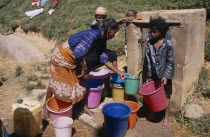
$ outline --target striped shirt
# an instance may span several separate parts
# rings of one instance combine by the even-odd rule
[[[89,29],[80,32],[76,34],[71,36],[68,40],[68,41],[70,48],[73,52],[72,54],[78,59],[82,59],[88,54],[90,54],[95,50],[99,48],[100,50],[99,57],[100,55],[100,62],[108,62],[108,57],[106,53],[105,54],[106,48],[106,40],[102,38],[102,31],[99,29]]]
[[[164,77],[168,79],[172,79],[174,76],[174,52],[172,43],[167,39],[164,39],[162,45],[157,48],[153,45],[155,44],[153,40],[152,39],[148,41],[146,48],[146,52],[147,66],[148,70],[147,72],[147,76],[151,77],[155,77],[160,78]]]

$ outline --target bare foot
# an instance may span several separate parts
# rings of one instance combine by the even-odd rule
[[[169,120],[166,118],[164,118],[163,123],[163,128],[168,128],[169,126]]]
[[[149,113],[146,118],[150,120],[154,120],[155,119],[154,112],[149,112]]]
[[[96,117],[96,113],[90,110],[85,106],[84,109],[84,113],[85,113],[92,117]]]
[[[140,119],[141,121],[145,121],[147,119],[145,117],[141,117]]]
[[[43,119],[49,121],[50,120],[50,116],[45,104],[43,106]]]

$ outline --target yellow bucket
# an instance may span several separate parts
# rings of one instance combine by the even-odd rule
[[[122,102],[124,99],[124,87],[120,87],[114,86],[112,84],[112,97],[115,102]]]

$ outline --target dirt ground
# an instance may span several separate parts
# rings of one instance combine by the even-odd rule
[[[19,28],[18,31],[11,35],[15,35],[31,43],[36,46],[39,50],[45,54],[46,60],[39,62],[18,63],[18,62],[8,59],[4,57],[0,57],[0,73],[2,77],[6,79],[2,86],[0,86],[0,117],[9,134],[13,137],[17,137],[13,134],[14,132],[13,117],[12,108],[12,104],[16,102],[19,99],[30,98],[39,101],[43,104],[44,100],[44,96],[40,97],[34,97],[32,93],[26,89],[27,85],[29,82],[29,77],[36,73],[47,74],[49,69],[49,64],[51,53],[55,46],[56,41],[50,41],[45,38],[40,34],[30,32],[26,34]],[[88,127],[84,125],[77,120],[74,120],[73,127],[73,137],[93,137],[93,131]],[[176,122],[174,118],[171,117],[172,120],[175,121],[173,127],[174,126],[176,130],[174,136],[179,137],[192,137],[196,136],[183,126]],[[49,137],[54,137],[54,130],[52,124],[44,121],[44,125],[47,125],[42,135],[38,136]],[[121,56],[118,60],[119,67],[122,71],[125,65],[126,66],[125,56]],[[46,87],[43,89],[46,89],[48,82],[48,78],[39,78],[39,81]],[[16,70],[19,65],[22,69],[23,73],[19,76],[17,76],[17,70]],[[204,105],[210,100],[202,100]],[[205,65],[210,69],[210,62]]]

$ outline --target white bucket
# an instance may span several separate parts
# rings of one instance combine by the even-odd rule
[[[73,122],[73,119],[68,117],[62,117],[58,118],[53,121],[53,125],[55,130],[56,137],[72,137],[72,126],[71,126]]]

